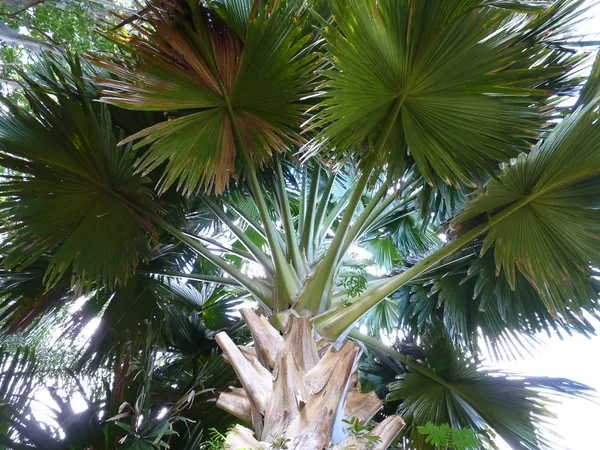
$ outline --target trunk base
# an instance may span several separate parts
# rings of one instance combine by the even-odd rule
[[[390,416],[368,433],[357,433],[348,422],[365,425],[383,405],[373,392],[366,394],[360,392],[357,369],[362,350],[356,343],[347,340],[337,352],[331,345],[318,351],[314,333],[310,319],[292,316],[283,337],[265,318],[246,308],[242,315],[252,334],[255,348],[237,347],[225,333],[219,333],[216,339],[226,359],[234,368],[242,386],[220,396],[216,405],[253,426],[253,430],[237,425],[228,435],[225,442],[226,449],[264,449],[319,450],[327,448],[365,450],[385,450],[405,425],[400,416]]]

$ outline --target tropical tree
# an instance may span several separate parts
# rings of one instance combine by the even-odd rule
[[[194,279],[250,300],[259,308],[240,310],[254,344],[237,346],[227,330],[214,337],[241,386],[220,394],[217,405],[253,428],[238,425],[226,435],[228,448],[387,448],[401,431],[419,445],[417,426],[430,422],[474,429],[488,436],[498,434],[515,448],[548,448],[554,444],[544,430],[543,392],[578,393],[587,388],[567,380],[517,379],[476,370],[482,340],[496,352],[520,351],[539,330],[593,333],[585,314],[598,315],[598,214],[600,59],[586,80],[578,76],[587,56],[573,49],[573,26],[582,16],[583,2],[393,1],[152,1],[130,24],[136,32],[115,29],[104,34],[124,51],[91,56],[96,70],[74,57],[67,68],[50,58],[38,76],[26,77],[31,114],[10,104],[0,128],[0,163],[11,171],[2,184],[4,229],[3,264],[7,280],[35,290],[7,294],[2,315],[5,331],[27,330],[83,294],[88,297],[77,325],[98,314],[117,321],[94,334],[81,365],[122,364],[129,338],[118,331],[121,323],[129,332],[145,320],[136,314],[127,325],[129,306],[142,298],[147,321],[178,335],[194,315],[188,308],[174,320],[170,307]],[[376,392],[363,392],[357,373],[363,345],[378,353],[373,363],[389,362],[396,371],[388,400],[402,402],[367,433],[360,430],[383,406]],[[356,329],[361,322],[373,337],[388,336],[399,327],[414,343],[394,349]],[[562,96],[578,96],[574,107],[561,107]],[[385,377],[361,385],[381,390]],[[22,276],[37,267],[37,284]],[[142,351],[157,347],[152,343],[133,342]],[[139,441],[141,434],[128,424],[127,433]],[[148,438],[155,445],[165,436]],[[93,101],[100,86],[100,103]]]

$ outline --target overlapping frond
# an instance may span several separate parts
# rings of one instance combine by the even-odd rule
[[[218,15],[236,34],[241,40],[245,39],[248,28],[248,20],[252,12],[255,1],[251,0],[209,0],[207,3],[209,7],[215,11]]]
[[[365,245],[367,249],[373,249],[375,244],[385,248],[386,245],[390,245],[389,255],[396,256],[389,261],[397,263],[400,258],[412,258],[419,257],[440,246],[441,242],[432,229],[424,227],[420,224],[416,215],[408,210],[399,209],[394,211],[393,209],[372,226],[373,230],[366,235]],[[381,266],[390,269],[392,266],[385,261]],[[376,257],[374,261],[379,261]]]
[[[117,33],[111,37],[133,53],[133,60],[114,57],[94,58],[95,63],[119,76],[121,80],[97,80],[104,88],[102,101],[129,109],[174,111],[169,120],[128,137],[127,142],[143,138],[135,147],[152,144],[149,152],[145,154],[138,169],[146,174],[168,160],[160,186],[161,193],[178,180],[178,187],[188,195],[201,189],[222,193],[230,180],[243,170],[235,160],[240,151],[247,151],[257,165],[265,164],[273,151],[284,151],[289,143],[301,142],[298,132],[304,108],[299,100],[308,93],[314,57],[303,48],[306,41],[295,21],[302,8],[301,2],[290,0],[263,4],[241,1],[209,2],[209,8],[182,1],[171,2],[157,1],[151,4],[145,17],[150,27],[136,26],[137,34]]]
[[[543,333],[570,334],[575,332],[591,336],[594,332],[594,325],[587,318],[598,314],[598,298],[600,291],[600,283],[591,276],[585,281],[594,295],[590,297],[574,297],[563,314],[553,315],[547,308],[541,296],[523,275],[517,274],[515,286],[512,290],[503,273],[496,275],[494,259],[490,253],[479,259],[472,248],[456,256],[455,260],[417,279],[394,295],[398,303],[401,328],[416,335],[426,334],[436,322],[437,318],[442,318],[444,328],[457,345],[472,352],[478,352],[485,346],[497,359],[523,356],[534,344],[530,337]]]
[[[382,333],[392,334],[398,329],[400,322],[400,318],[401,310],[400,310],[397,299],[386,298],[367,313],[361,322],[366,325],[369,334],[381,339]]]
[[[61,89],[48,90],[33,80],[27,81],[29,102],[32,112],[19,111],[10,102],[0,124],[0,164],[11,171],[0,184],[0,194],[5,198],[1,210],[3,223],[1,231],[6,234],[2,252],[6,254],[3,263],[5,268],[22,270],[42,255],[52,254],[46,278],[48,286],[54,286],[66,271],[72,271],[74,279],[83,283],[101,280],[110,286],[123,281],[137,264],[150,253],[148,231],[152,229],[149,217],[158,211],[144,178],[133,174],[134,155],[129,148],[119,148],[106,107],[92,103],[77,58],[70,61],[73,80],[63,78],[62,73],[54,70],[54,86]]]
[[[517,282],[516,269],[534,285],[550,311],[560,314],[576,309],[577,298],[592,299],[598,294],[591,289],[588,281],[593,267],[598,267],[600,260],[600,167],[600,127],[595,106],[591,103],[567,117],[528,155],[522,155],[496,179],[490,180],[485,189],[456,219],[455,224],[469,225],[469,221],[489,221],[490,230],[483,243],[481,253],[493,250],[498,272],[502,272],[513,289]]]
[[[35,352],[26,347],[11,349],[1,345],[0,350],[0,448],[7,449],[20,444],[15,439],[15,433],[12,426],[14,414],[24,414],[31,402],[30,393],[35,387],[36,379],[35,375],[37,370]]]
[[[77,294],[66,280],[61,280],[49,289],[44,284],[44,277],[48,269],[49,261],[48,257],[41,257],[30,265],[24,270],[17,272],[4,270],[0,272],[0,332],[4,335],[30,330],[39,323],[39,320],[48,314],[54,313],[67,303],[76,299]]]
[[[548,399],[559,399],[569,396],[589,398],[591,391],[589,387],[566,379],[542,377],[524,377],[485,369],[467,355],[456,350],[442,334],[429,336],[423,346],[425,364],[429,370],[419,371],[412,369],[397,375],[398,380],[389,384],[388,401],[401,400],[399,410],[412,422],[406,432],[415,431],[416,426],[430,422],[437,424],[447,423],[454,427],[471,428],[487,435],[490,429],[504,439],[513,449],[536,450],[540,448],[557,449],[562,447],[550,424],[554,416],[547,406]]]
[[[471,190],[465,186],[457,187],[445,184],[437,178],[432,185],[428,184],[424,179],[421,184],[421,188],[416,199],[416,209],[419,214],[420,223],[425,226],[431,223],[438,225],[442,227],[458,213],[461,212],[464,207],[468,202],[468,196]]]
[[[549,97],[574,83],[566,77],[556,81],[569,70],[570,58],[556,59],[553,54],[562,52],[546,44],[537,24],[543,22],[542,16],[552,21],[557,30],[568,29],[572,17],[560,15],[570,6],[561,1],[546,10],[537,6],[532,10],[543,14],[519,14],[503,7],[519,9],[519,2],[446,1],[439,2],[339,0],[330,2],[337,27],[324,26],[327,55],[334,68],[325,72],[324,95],[320,117],[315,123],[316,128],[322,127],[313,148],[332,159],[343,160],[350,151],[364,158],[371,156],[389,164],[399,177],[404,168],[406,158],[411,155],[425,179],[432,184],[438,176],[444,183],[478,185],[497,170],[497,165],[527,149],[546,119],[538,107]],[[373,150],[379,150],[380,136],[388,139],[382,153],[373,156]],[[391,125],[388,136],[381,132],[388,121]],[[545,60],[553,60],[556,64],[547,64]]]

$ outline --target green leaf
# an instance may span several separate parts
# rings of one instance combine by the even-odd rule
[[[147,324],[155,320],[158,324],[164,319],[164,312],[160,307],[161,303],[161,283],[146,276],[137,275],[130,278],[125,285],[119,287],[113,291],[106,289],[100,289],[84,304],[80,313],[75,316],[72,322],[70,333],[74,334],[93,317],[101,318],[96,329],[78,356],[78,367],[86,369],[93,372],[103,365],[113,360],[113,356],[122,354],[128,342],[143,342],[144,336],[150,332]]]
[[[585,105],[597,101],[600,94],[600,53],[598,53],[592,66],[590,74],[581,90],[579,99],[576,106],[581,105]]]
[[[315,67],[315,55],[306,50],[307,36],[302,36],[298,23],[302,2],[295,0],[273,2],[271,11],[267,5],[265,11],[259,11],[257,17],[249,20],[247,35],[243,43],[242,61],[231,92],[231,105],[234,111],[242,111],[251,116],[260,120],[255,125],[269,128],[261,131],[265,137],[256,136],[250,142],[257,140],[274,141],[286,137],[296,144],[300,139],[297,132],[307,106],[300,102],[303,96],[308,95],[312,86],[310,82],[314,76],[312,72]],[[248,126],[243,128],[250,139],[252,127]]]
[[[216,191],[221,191],[229,180],[229,175],[221,173],[221,168],[232,166],[235,155],[231,124],[224,108],[215,108],[157,124],[128,137],[122,144],[142,138],[133,148],[137,149],[152,144],[149,150],[139,162],[138,170],[147,174],[167,161],[164,174],[159,182],[160,186],[159,194],[167,190],[178,180],[177,188],[189,195],[203,189],[209,191],[213,185]],[[205,147],[199,147],[199,142],[214,151],[209,153],[205,151]]]
[[[437,426],[433,425],[430,421],[426,426],[419,426],[418,430],[420,434],[427,435],[426,442],[433,444],[436,447],[445,447],[447,448],[450,444],[450,427],[448,424],[444,424]]]
[[[433,230],[422,226],[415,215],[405,210],[392,210],[385,214],[378,222],[372,225],[373,231],[367,234],[367,239],[365,243],[369,251],[373,239],[381,240],[384,242],[391,241],[395,251],[388,251],[388,259],[384,260],[385,264],[380,264],[388,270],[392,267],[390,263],[397,263],[401,255],[403,258],[412,257],[419,257],[440,246],[441,242]],[[380,261],[374,257],[376,262]],[[381,246],[384,244],[377,244]]]
[[[418,216],[421,227],[427,226],[430,222],[434,224],[443,224],[453,218],[456,214],[460,212],[468,202],[468,195],[471,190],[465,186],[458,188],[444,184],[442,181],[436,178],[433,185],[428,184],[424,179],[420,184],[421,189],[418,194],[416,201],[416,210],[419,214]],[[441,229],[440,232],[445,232]]]
[[[382,332],[390,334],[397,330],[400,320],[400,312],[397,300],[386,298],[368,312],[364,317],[363,321],[367,326],[368,331],[371,336],[380,337]]]
[[[75,300],[77,296],[67,280],[62,280],[50,289],[44,285],[44,277],[48,269],[49,259],[46,255],[31,263],[25,270],[19,272],[0,270],[0,317],[1,331],[3,335],[8,335],[31,329],[37,325],[42,318],[48,314],[56,313],[62,306]]]
[[[298,133],[305,109],[300,100],[309,93],[315,56],[305,51],[306,39],[297,25],[298,15],[302,13],[302,3],[298,1],[281,1],[254,5],[251,16],[248,10],[252,2],[211,2],[209,10],[205,6],[179,0],[167,3],[160,2],[160,8],[147,8],[148,29],[136,28],[138,33],[114,32],[111,37],[132,53],[132,57],[113,56],[93,59],[96,64],[118,76],[123,80],[97,79],[98,83],[107,88],[102,91],[101,101],[125,108],[141,110],[164,110],[173,112],[170,120],[129,137],[127,141],[143,138],[137,145],[154,144],[144,158],[139,170],[149,172],[168,160],[160,185],[161,193],[177,182],[177,187],[188,195],[201,189],[221,194],[242,168],[235,158],[243,149],[250,154],[254,163],[261,165],[267,162],[274,151],[286,151],[289,143],[299,143],[301,139]]]
[[[373,261],[376,265],[389,271],[398,261],[400,255],[392,237],[388,236],[386,237],[374,237],[361,242],[362,246],[370,253]]]
[[[402,329],[416,335],[427,333],[437,317],[441,317],[448,334],[460,347],[476,353],[485,345],[490,353],[499,359],[521,357],[530,352],[535,340],[530,336],[553,333],[562,336],[575,332],[590,336],[594,334],[594,325],[589,319],[598,316],[598,295],[600,283],[591,276],[586,281],[590,291],[595,294],[590,297],[575,296],[563,314],[551,314],[541,296],[524,276],[518,273],[513,291],[503,273],[496,275],[494,258],[490,252],[479,259],[476,254],[477,247],[466,249],[455,256],[454,260],[446,263],[439,268],[420,276],[392,297],[398,301]]]
[[[565,315],[573,298],[595,298],[587,281],[593,267],[598,267],[600,260],[600,210],[598,201],[600,193],[600,126],[593,105],[589,105],[584,109],[580,109],[565,119],[528,155],[522,155],[496,179],[491,180],[480,194],[454,222],[468,227],[468,221],[484,221],[491,216],[490,230],[484,241],[481,254],[493,248],[498,273],[501,269],[511,287],[516,288],[516,268],[535,286],[551,312]]]
[[[423,426],[417,426],[418,432],[426,437],[425,442],[433,444],[437,448],[441,448],[459,450],[477,450],[480,444],[474,431],[467,428],[452,428],[446,423],[437,426],[430,422]]]
[[[7,235],[3,250],[7,255],[3,262],[5,268],[22,270],[42,255],[52,253],[46,277],[48,286],[54,286],[68,270],[81,284],[101,280],[109,286],[124,281],[138,263],[150,254],[148,230],[153,230],[148,218],[158,210],[153,202],[151,193],[145,185],[148,180],[133,174],[134,155],[129,148],[119,148],[106,107],[95,104],[84,94],[87,90],[76,59],[70,63],[77,84],[73,87],[62,80],[60,72],[54,71],[54,84],[46,88],[32,80],[27,81],[29,92],[28,99],[33,113],[18,112],[11,103],[9,112],[4,112],[0,127],[0,165],[17,172],[0,184],[0,194],[5,200],[0,214],[4,224],[0,230]]]
[[[207,5],[215,11],[221,19],[225,21],[230,28],[234,31],[240,40],[244,39],[246,35],[248,27],[248,21],[253,8],[254,0],[207,0]]]
[[[555,434],[546,421],[553,415],[548,409],[548,402],[559,401],[567,396],[588,397],[591,388],[566,379],[541,377],[525,377],[485,370],[468,355],[462,353],[452,346],[447,338],[442,333],[427,336],[424,340],[425,361],[436,376],[430,376],[428,371],[414,370],[410,364],[410,371],[398,376],[398,380],[391,383],[387,401],[401,400],[399,413],[411,418],[411,423],[417,425],[429,422],[436,424],[446,423],[455,428],[470,428],[484,432],[489,428],[499,435],[514,449],[536,450],[540,448],[559,449]]]
[[[498,164],[526,150],[544,119],[535,105],[554,93],[537,87],[569,69],[566,65],[550,66],[536,65],[547,56],[544,44],[535,41],[520,42],[533,18],[486,6],[486,2],[454,0],[430,3],[406,0],[373,2],[332,0],[331,4],[337,28],[326,26],[323,32],[326,42],[327,56],[334,68],[323,73],[326,79],[320,117],[313,128],[323,127],[315,141],[315,149],[330,158],[343,161],[351,151],[363,158],[371,154],[385,122],[397,101],[401,106],[384,154],[372,155],[391,165],[400,177],[408,154],[414,158],[421,173],[430,184],[439,176],[445,183],[478,185],[496,170]]]

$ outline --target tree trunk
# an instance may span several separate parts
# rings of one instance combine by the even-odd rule
[[[383,405],[374,392],[364,394],[359,391],[357,366],[362,350],[355,342],[347,340],[338,351],[328,344],[318,349],[310,319],[291,316],[283,337],[264,317],[244,308],[242,315],[253,336],[254,347],[237,347],[224,331],[216,335],[216,339],[224,354],[225,359],[232,365],[243,387],[220,395],[216,405],[253,426],[254,431],[238,425],[228,435],[225,442],[226,449],[263,449],[320,450],[324,448],[366,450],[385,450],[405,425],[400,416],[389,416],[368,433],[359,426],[366,424]],[[353,421],[353,426],[343,420]]]

